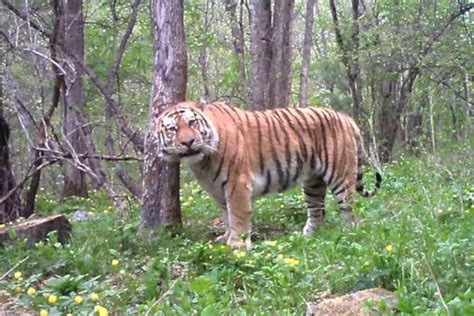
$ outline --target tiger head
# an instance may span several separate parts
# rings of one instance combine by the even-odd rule
[[[166,161],[174,161],[183,160],[192,163],[202,160],[205,156],[217,151],[218,137],[216,130],[211,122],[204,114],[197,104],[189,102],[184,102],[168,108],[159,115],[158,120],[158,138],[159,142],[158,155]]]

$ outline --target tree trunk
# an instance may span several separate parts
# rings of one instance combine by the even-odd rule
[[[379,132],[380,155],[383,162],[388,162],[391,160],[397,137],[400,130],[400,125],[401,119],[408,102],[413,89],[413,85],[419,73],[418,67],[411,67],[405,76],[401,75],[391,80],[387,80],[380,84],[379,90],[381,102],[379,114]],[[396,70],[391,67],[393,66],[388,66],[386,72],[389,73],[396,73]]]
[[[82,0],[68,0],[66,4],[64,30],[64,48],[68,56],[75,56],[78,60],[71,61],[74,68],[66,80],[66,87],[64,99],[64,117],[63,130],[68,142],[68,149],[72,152],[79,154],[84,154],[86,150],[83,127],[81,125],[80,115],[83,112],[85,100],[82,77],[83,71],[81,66],[84,62],[84,24],[82,4]],[[78,196],[87,196],[86,174],[71,164],[65,164],[65,182],[61,197]]]
[[[10,129],[8,123],[3,115],[3,83],[2,79],[4,74],[0,74],[0,198],[4,196],[12,190],[15,186],[15,181],[11,169],[9,158],[9,149],[8,142],[10,134]],[[15,220],[20,214],[20,197],[18,192],[14,192],[4,203],[0,204],[0,224]]]
[[[312,33],[314,18],[314,8],[316,0],[308,0],[306,5],[305,28],[303,49],[302,64],[300,75],[299,107],[307,107],[308,103],[308,73],[310,65],[311,58],[312,38]]]
[[[55,77],[51,107],[43,116],[41,124],[38,125],[37,148],[45,148],[47,134],[47,130],[50,126],[50,122],[55,110],[58,108],[64,84],[64,75],[58,67],[54,64],[52,64],[52,69]],[[36,148],[34,156],[33,169],[38,169],[32,176],[29,187],[25,195],[25,205],[22,211],[22,216],[27,218],[35,212],[36,195],[40,185],[42,170],[38,168],[43,164],[43,151]],[[53,1],[54,20],[52,34],[49,38],[49,44],[51,60],[52,60],[57,64],[61,63],[58,57],[58,50],[64,39],[64,22],[63,5],[58,1]]]
[[[207,45],[203,45],[203,46],[200,50],[198,61],[200,67],[201,75],[202,89],[200,101],[203,103],[210,103],[211,99],[209,87],[208,72],[208,56]],[[209,32],[209,1],[206,1],[204,8],[204,32]]]
[[[170,1],[154,0],[151,8],[154,39],[154,58],[153,83],[149,114],[149,125],[145,145],[143,209],[141,215],[144,228],[153,228],[160,224],[167,226],[181,225],[181,217],[179,197],[179,163],[166,163],[157,158],[157,143],[158,145],[156,118],[163,109],[185,99],[187,75],[187,61],[183,17],[183,0]]]
[[[355,120],[358,121],[361,113],[363,100],[362,97],[363,87],[362,82],[362,78],[359,60],[359,33],[360,35],[359,20],[360,13],[359,6],[359,0],[352,0],[352,23],[351,46],[351,54],[352,58],[351,63],[351,73],[354,82],[353,85],[354,90],[352,94],[353,102],[353,109],[352,113]]]
[[[341,60],[345,68],[351,93],[352,101],[352,114],[355,120],[358,121],[362,102],[362,82],[358,57],[359,41],[359,28],[358,24],[359,12],[359,0],[352,0],[352,26],[351,39],[348,44],[344,41],[338,16],[336,4],[334,0],[330,0],[330,8],[334,26],[336,41],[342,55]]]
[[[241,6],[240,17],[241,18],[237,19],[237,0],[225,0],[225,8],[228,14],[230,19],[230,23],[232,39],[233,48],[236,55],[238,59],[239,67],[240,80],[242,85],[241,90],[245,100],[249,102],[249,89],[247,81],[247,73],[245,63],[244,35],[242,21],[241,22],[242,14],[242,8]]]
[[[273,19],[271,50],[271,60],[269,80],[267,82],[267,91],[266,93],[268,97],[267,108],[285,107],[289,105],[290,101],[291,83],[291,34],[291,26],[294,0],[275,0]]]
[[[270,107],[269,100],[266,87],[268,83],[271,63],[271,41],[272,37],[271,20],[271,0],[250,0],[251,22],[251,44],[252,66],[252,108],[256,110],[261,110]]]

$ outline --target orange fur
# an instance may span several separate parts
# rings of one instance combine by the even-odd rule
[[[234,247],[242,247],[251,248],[249,235],[244,241],[241,237],[250,234],[251,198],[271,192],[281,192],[297,184],[302,185],[308,208],[308,219],[303,232],[308,236],[323,222],[324,212],[324,198],[327,187],[333,192],[344,217],[352,219],[351,207],[353,192],[357,190],[365,196],[372,195],[363,190],[361,165],[365,154],[359,129],[353,120],[347,115],[330,109],[316,108],[285,108],[256,112],[246,111],[221,103],[214,103],[201,106],[187,101],[166,110],[159,116],[160,154],[167,160],[188,160],[198,181],[214,198],[222,211],[227,228],[225,234],[218,239]],[[377,174],[377,188],[382,179]]]

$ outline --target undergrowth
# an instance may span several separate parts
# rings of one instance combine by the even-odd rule
[[[253,228],[253,251],[245,253],[211,242],[223,230],[216,220],[219,214],[212,201],[194,181],[186,181],[182,186],[183,230],[177,233],[161,232],[158,238],[147,239],[139,230],[139,204],[131,202],[127,211],[115,211],[104,192],[94,192],[89,199],[72,199],[59,203],[53,195],[43,192],[38,202],[38,217],[61,212],[70,215],[79,210],[89,213],[90,219],[73,223],[72,238],[68,244],[61,245],[53,233],[48,240],[29,248],[24,241],[0,248],[0,287],[18,298],[17,303],[51,315],[59,314],[88,315],[93,312],[103,316],[107,313],[169,315],[204,315],[303,314],[307,303],[329,294],[343,294],[366,288],[381,287],[394,291],[399,298],[396,313],[407,314],[445,314],[460,315],[474,314],[474,270],[473,237],[474,193],[473,158],[469,148],[455,153],[436,158],[426,154],[420,158],[400,158],[395,162],[384,167],[384,181],[380,193],[371,199],[357,198],[355,211],[360,220],[356,227],[348,227],[342,224],[333,200],[329,196],[326,224],[310,238],[300,234],[305,222],[305,208],[299,189],[279,195],[271,195],[254,201]],[[373,174],[367,172],[365,181],[373,183]],[[23,260],[8,276],[3,274]]]

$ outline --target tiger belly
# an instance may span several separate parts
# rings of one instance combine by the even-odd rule
[[[281,181],[280,183],[277,171],[275,169],[271,170],[266,170],[264,175],[257,172],[253,174],[252,189],[252,197],[256,197],[264,195],[268,193],[282,192],[287,190],[297,185],[301,185],[304,181],[311,177],[315,172],[310,169],[309,165],[304,165],[302,169],[298,171],[295,167],[285,171],[285,178],[282,184]]]

